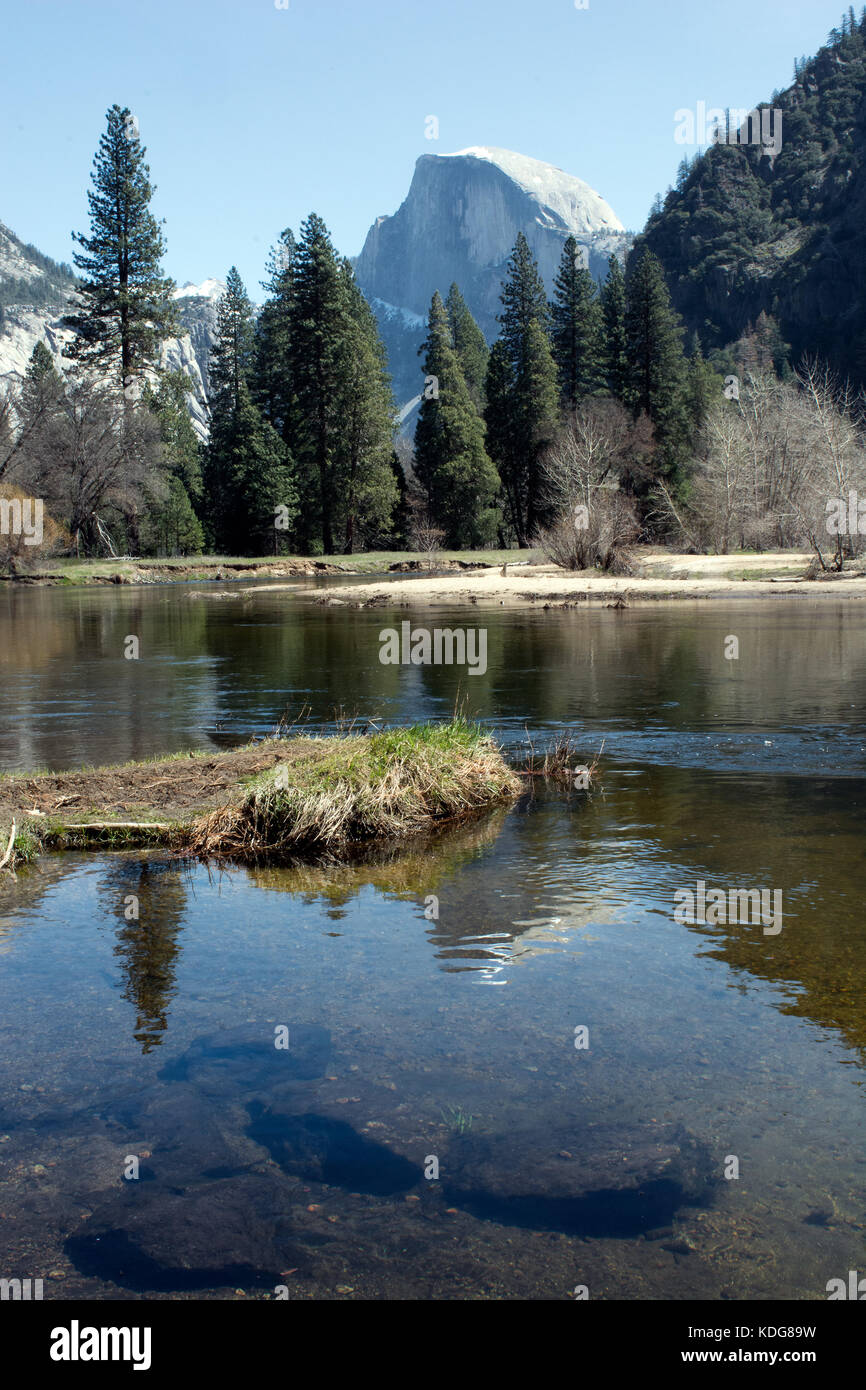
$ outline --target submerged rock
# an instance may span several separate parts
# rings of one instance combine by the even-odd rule
[[[274,1026],[263,1023],[246,1025],[220,1031],[195,1040],[183,1054],[162,1068],[158,1076],[164,1081],[190,1082],[203,1095],[222,1097],[234,1092],[247,1098],[262,1097],[269,1099],[323,1078],[330,1055],[331,1039],[329,1030],[313,1025],[288,1025],[288,1047],[277,1048]]]
[[[145,1088],[140,1094],[127,1096],[102,1111],[103,1116],[124,1129],[123,1138],[116,1141],[131,1154],[147,1153],[141,1164],[140,1181],[169,1183],[178,1191],[203,1177],[221,1176],[241,1170],[245,1165],[232,1142],[231,1128],[223,1125],[223,1112],[190,1084],[179,1083],[175,1085],[160,1084]]]
[[[223,1287],[272,1288],[280,1282],[280,1272],[288,1263],[307,1274],[314,1268],[309,1253],[293,1240],[291,1230],[278,1214],[285,1206],[286,1194],[280,1180],[265,1174],[248,1174],[229,1180],[203,1183],[181,1194],[165,1188],[133,1186],[100,1206],[81,1229],[66,1241],[65,1252],[80,1273],[138,1291],[178,1292]]]
[[[512,1224],[599,1236],[629,1236],[667,1225],[681,1206],[706,1204],[710,1199],[714,1180],[707,1148],[679,1125],[646,1125],[630,1126],[603,1125],[539,1135],[538,1131],[517,1131],[499,1135],[468,1134],[454,1139],[440,1167],[444,1193],[450,1201],[480,1216]]]
[[[284,1171],[304,1179],[347,1188],[352,1191],[384,1196],[406,1191],[420,1182],[424,1171],[416,1164],[358,1133],[347,1123],[316,1114],[289,1116],[251,1107],[251,1122],[246,1135],[263,1146]]]

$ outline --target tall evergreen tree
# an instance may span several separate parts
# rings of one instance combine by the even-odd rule
[[[291,447],[297,425],[297,410],[292,384],[291,357],[292,319],[294,312],[294,290],[297,244],[291,228],[282,233],[268,260],[266,278],[261,284],[270,296],[262,308],[256,323],[256,356],[255,389],[256,399],[265,416],[279,433],[287,446]]]
[[[300,471],[302,513],[307,548],[329,554],[334,553],[336,538],[336,477],[335,460],[340,441],[344,359],[343,345],[349,313],[344,275],[324,222],[314,213],[303,224],[294,264],[293,314],[291,324],[290,363],[292,383],[298,410],[296,456]]]
[[[557,370],[551,351],[548,333],[550,316],[544,285],[524,234],[520,232],[510,259],[501,297],[503,310],[499,317],[503,353],[509,369],[506,375],[500,354],[488,373],[488,403],[486,416],[491,443],[508,502],[508,520],[520,547],[531,545],[540,525],[547,520],[541,470],[541,457],[555,434],[558,416]],[[505,402],[498,394],[507,376],[510,387]],[[505,418],[497,421],[492,416],[504,408]],[[510,440],[506,449],[500,448],[503,438]]]
[[[512,362],[516,365],[523,359],[530,321],[536,320],[547,332],[550,326],[550,312],[543,281],[524,234],[519,232],[507,266],[506,278],[502,285],[501,300],[504,309],[498,317],[501,328],[501,335]]]
[[[220,409],[237,408],[242,383],[249,383],[255,366],[255,344],[253,307],[236,267],[231,266],[226,279],[226,292],[218,301],[216,333],[209,360],[208,369],[212,400]]]
[[[629,376],[627,399],[635,417],[645,412],[652,422],[658,446],[657,467],[660,473],[677,481],[681,479],[689,437],[689,421],[686,394],[686,364],[682,343],[682,324],[672,307],[660,263],[653,253],[645,249],[629,264],[626,282],[626,327]]]
[[[160,554],[181,554],[200,553],[204,545],[204,533],[194,507],[202,505],[201,448],[187,408],[187,397],[193,384],[183,371],[161,372],[156,388],[147,383],[142,399],[156,417],[159,425],[164,477],[159,497],[149,506],[142,529],[142,548]]]
[[[209,368],[211,388],[211,436],[205,459],[206,514],[212,542],[219,552],[232,554],[261,553],[277,549],[280,533],[275,524],[278,508],[283,531],[290,526],[296,511],[297,498],[289,455],[276,430],[263,418],[252,397],[251,382],[254,366],[254,336],[252,307],[237,270],[233,266],[226,279],[227,289],[218,306],[217,331]]]
[[[628,390],[629,371],[627,350],[625,277],[618,257],[611,255],[608,262],[609,270],[600,298],[603,322],[603,348],[604,368],[608,389],[617,400],[625,401]]]
[[[493,542],[500,516],[495,505],[500,480],[484,446],[484,425],[473,404],[456,349],[453,345],[447,310],[437,290],[433,297],[429,314],[427,336],[423,347],[425,376],[433,381],[422,402],[415,434],[415,471],[427,496],[432,521],[445,532],[447,546],[456,549],[470,549]]]
[[[476,410],[483,412],[485,401],[485,384],[489,354],[485,338],[469,309],[456,283],[452,283],[446,301],[446,307],[452,342],[462,369],[468,390]]]
[[[551,307],[553,355],[559,374],[560,404],[564,411],[572,412],[584,397],[595,391],[600,385],[602,372],[601,313],[594,280],[585,265],[576,239],[569,235],[564,244],[560,265],[554,284],[554,298]]]
[[[79,334],[67,351],[68,355],[100,369],[110,368],[118,384],[131,389],[158,360],[160,342],[177,331],[171,280],[163,277],[159,267],[166,248],[161,227],[149,209],[154,190],[135,122],[128,109],[113,105],[107,113],[107,130],[101,137],[92,172],[93,189],[88,192],[91,228],[90,235],[72,234],[81,249],[73,258],[84,282],[77,288],[83,302],[79,312],[66,318]]]
[[[685,391],[686,405],[689,423],[689,438],[691,446],[695,445],[711,405],[721,397],[725,379],[716,372],[704,357],[699,335],[695,332],[691,338]]]
[[[515,437],[512,430],[511,417],[514,394],[514,371],[503,341],[499,339],[491,348],[485,386],[486,406],[485,413],[487,450],[498,469],[502,483],[507,523],[500,526],[500,544],[503,549],[513,543],[515,533],[510,520],[520,512],[520,499],[517,486],[520,475]]]
[[[175,370],[160,373],[156,387],[146,386],[144,400],[158,417],[165,456],[165,464],[170,473],[178,478],[193,503],[200,503],[202,496],[202,470],[201,447],[190,417],[187,401],[193,383],[184,371]]]
[[[342,345],[341,400],[342,427],[337,438],[335,461],[336,490],[335,521],[343,531],[343,553],[352,554],[363,543],[377,544],[390,534],[392,517],[400,499],[393,463],[393,433],[396,408],[387,367],[387,358],[373,313],[358,287],[349,261],[343,261],[341,268],[348,314]]]
[[[65,392],[63,379],[55,367],[53,356],[43,341],[39,340],[34,346],[22,384],[19,403],[20,428],[24,433],[31,427],[42,424],[61,403]]]
[[[141,527],[141,542],[143,552],[159,555],[179,555],[200,554],[204,547],[204,534],[202,526],[193,509],[187,490],[179,477],[170,474],[165,482],[165,494],[149,506]]]
[[[35,344],[14,408],[12,394],[4,392],[0,397],[0,482],[8,474],[19,471],[32,472],[34,460],[45,452],[45,441],[65,399],[65,383],[55,368],[52,355],[41,339]]]

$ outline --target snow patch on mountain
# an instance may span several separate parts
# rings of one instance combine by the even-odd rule
[[[172,296],[176,300],[195,298],[218,300],[226,293],[226,283],[218,278],[207,278],[199,286],[189,281],[182,286],[174,290]]]
[[[411,330],[422,330],[426,331],[427,321],[425,317],[400,306],[391,304],[373,295],[369,302],[378,319],[396,320],[405,328]]]

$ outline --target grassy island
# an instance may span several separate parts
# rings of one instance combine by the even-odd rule
[[[363,733],[270,739],[225,752],[190,752],[156,760],[58,773],[11,774],[0,779],[0,857],[8,866],[34,858],[42,849],[164,847],[201,858],[223,857],[252,860],[268,856],[349,859],[369,848],[434,829],[518,796],[524,787],[490,737],[469,721],[457,717],[450,722]]]

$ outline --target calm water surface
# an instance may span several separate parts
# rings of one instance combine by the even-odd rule
[[[4,768],[77,766],[243,742],[308,706],[315,722],[332,728],[336,709],[393,722],[446,717],[459,697],[516,753],[566,728],[587,758],[604,742],[602,788],[592,796],[551,787],[412,852],[362,867],[208,871],[152,855],[50,855],[0,890],[0,1276],[44,1277],[46,1298],[269,1297],[282,1284],[292,1297],[567,1298],[582,1284],[593,1298],[825,1298],[825,1284],[866,1261],[864,836],[866,609],[832,600],[555,612],[438,610],[433,623],[488,627],[488,673],[381,666],[378,633],[408,612],[324,607],[289,591],[215,586],[99,590],[19,590],[0,593],[0,762]],[[783,929],[772,937],[757,925],[678,925],[672,895],[697,883],[783,890]],[[128,634],[140,636],[141,660],[122,658]],[[724,660],[725,637],[739,636],[740,660]],[[288,1050],[273,1047],[279,1027],[288,1028]]]

